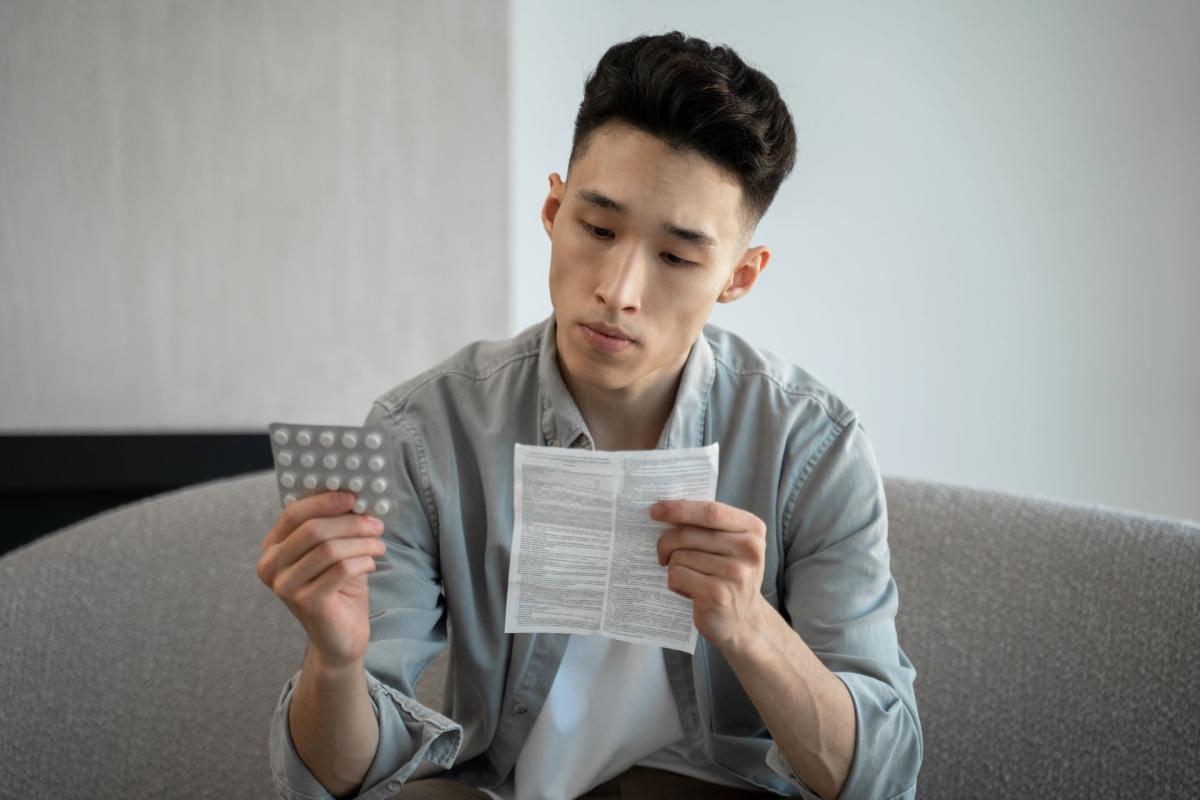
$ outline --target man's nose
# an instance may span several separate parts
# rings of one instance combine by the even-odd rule
[[[624,249],[605,265],[596,289],[596,298],[604,305],[611,309],[624,310],[636,310],[640,308],[641,298],[648,268],[647,257],[638,247],[631,246]]]

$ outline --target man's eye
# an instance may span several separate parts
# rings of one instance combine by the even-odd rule
[[[612,231],[606,229],[591,225],[589,223],[583,222],[584,227],[588,229],[591,233],[599,238],[605,239],[610,238]]]
[[[687,267],[696,266],[696,262],[694,262],[680,258],[670,253],[664,253],[664,257],[670,264],[682,267]]]

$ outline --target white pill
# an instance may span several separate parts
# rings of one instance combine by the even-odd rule
[[[341,478],[336,475],[331,475],[326,479],[325,484],[326,488],[331,491],[335,491],[339,489],[341,485]]]
[[[364,482],[362,476],[353,476],[347,484],[348,489],[356,493],[361,492]]]
[[[382,516],[386,514],[390,507],[390,502],[386,499],[381,499],[376,501],[373,507],[374,513],[378,516]]]
[[[312,436],[310,431],[304,429],[297,432],[295,439],[296,443],[302,446],[308,446],[312,440]]]
[[[324,447],[332,447],[335,441],[335,436],[333,432],[328,430],[322,432],[319,436],[320,445]]]
[[[313,474],[310,474],[305,476],[303,480],[303,484],[306,488],[311,489],[315,489],[318,484],[318,480],[317,476]]]
[[[293,460],[293,454],[287,450],[283,450],[279,452],[276,460],[281,465],[286,467],[291,465]]]
[[[371,486],[372,490],[377,493],[383,493],[387,487],[387,482],[385,478],[381,477],[377,477],[372,481]]]
[[[291,488],[295,485],[296,481],[295,475],[290,472],[284,472],[280,478],[280,483],[286,488]]]
[[[346,468],[352,470],[358,470],[361,464],[361,460],[359,456],[355,454],[352,454],[347,456],[344,463]]]
[[[379,471],[383,468],[384,460],[382,456],[376,455],[371,457],[368,463],[368,466],[371,471]]]
[[[359,498],[356,502],[352,508],[353,511],[360,514],[364,512],[367,506],[367,502],[364,498]]]
[[[301,456],[300,461],[301,465],[307,468],[311,468],[315,462],[315,458],[313,452],[306,452]]]
[[[286,445],[289,440],[289,431],[285,428],[280,428],[275,430],[273,437],[275,442],[280,445]]]
[[[343,447],[350,449],[354,448],[358,442],[358,438],[356,433],[349,431],[343,433],[341,440]]]
[[[369,449],[378,449],[382,443],[382,438],[379,433],[373,432],[366,435],[364,442]]]
[[[333,469],[337,467],[338,461],[337,455],[333,453],[329,453],[324,456],[322,463],[326,469]]]
[[[290,493],[285,496],[284,501],[284,505],[286,506],[290,505],[295,502],[298,498],[293,494]]]

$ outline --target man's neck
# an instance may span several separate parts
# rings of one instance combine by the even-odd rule
[[[559,359],[560,371],[592,437],[595,449],[604,451],[627,450],[649,450],[657,447],[663,429],[674,406],[686,358],[686,354],[682,363],[668,375],[650,384],[638,392],[606,390],[577,381],[564,370]]]

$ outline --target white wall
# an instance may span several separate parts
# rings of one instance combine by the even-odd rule
[[[273,419],[360,424],[374,397],[473,339],[505,336],[509,325],[507,293],[508,8],[493,2],[188,2],[5,0],[0,3],[0,412],[0,429],[16,432],[262,430]]]
[[[676,29],[729,45],[778,82],[799,129],[798,163],[751,244],[769,244],[774,255],[755,292],[736,304],[719,307],[711,319],[806,367],[860,412],[885,472],[1200,520],[1200,235],[1200,4],[1193,2],[1061,2],[867,4],[659,2],[570,3],[516,0],[513,19],[512,323],[514,331],[548,315],[548,241],[538,218],[550,171],[565,173],[572,127],[586,75],[609,45],[638,34]]]

